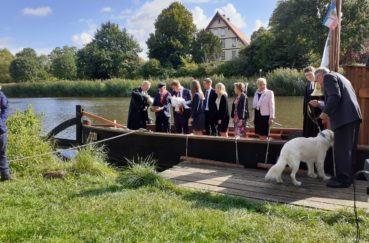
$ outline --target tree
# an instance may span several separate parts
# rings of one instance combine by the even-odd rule
[[[109,22],[101,25],[101,28],[97,30],[93,40],[77,53],[77,58],[78,76],[82,78],[97,79],[108,79],[117,77],[128,78],[133,77],[139,69],[139,59],[138,54],[141,50],[138,43],[134,40],[132,36],[127,33],[126,29],[120,30],[119,25]]]
[[[10,82],[12,81],[9,70],[10,65],[14,58],[14,57],[10,51],[6,49],[0,49],[0,82]]]
[[[38,79],[39,69],[40,71],[40,66],[38,60],[37,55],[34,49],[30,48],[24,48],[22,51],[16,54],[16,58],[11,62],[10,69],[10,73],[13,80],[17,82],[34,81]]]
[[[195,34],[196,28],[193,22],[192,14],[179,2],[173,2],[168,8],[164,9],[155,21],[155,33],[151,33],[147,43],[149,51],[148,54],[150,58],[154,58],[159,60],[163,66],[177,68],[181,63],[181,57],[184,57],[190,53],[190,44],[194,34]]]
[[[60,79],[65,79],[72,80],[76,78],[77,76],[76,54],[76,49],[77,48],[73,47],[63,46],[65,47],[61,48],[58,47],[53,50],[50,55],[51,63],[51,71],[54,76]]]
[[[150,60],[144,63],[141,68],[141,75],[145,78],[156,77],[160,77],[163,73],[163,71],[159,61],[156,59],[150,59]]]
[[[218,60],[221,54],[222,50],[222,44],[220,39],[217,35],[216,37],[212,32],[203,29],[199,31],[193,39],[192,41],[191,48],[191,53],[193,61],[197,63],[209,63],[209,62]]]

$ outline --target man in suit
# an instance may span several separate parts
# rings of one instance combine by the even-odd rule
[[[191,111],[189,106],[191,105],[192,97],[191,91],[181,86],[180,82],[177,80],[173,80],[171,84],[171,86],[174,92],[173,92],[172,96],[179,97],[183,98],[185,100],[187,107],[181,107],[181,108],[178,112],[174,110],[173,112],[174,114],[174,120],[176,131],[176,133],[183,134],[189,134],[189,129],[188,127],[189,119],[191,115]]]
[[[11,180],[12,178],[10,175],[9,169],[9,165],[7,159],[6,153],[7,147],[7,141],[8,143],[7,136],[8,136],[7,131],[6,121],[9,115],[8,105],[8,101],[6,96],[5,95],[1,90],[0,92],[0,110],[1,108],[0,115],[0,165],[1,181]]]
[[[334,72],[330,72],[327,68],[320,68],[315,71],[316,80],[321,84],[324,89],[325,98],[325,102],[320,102],[316,100],[310,101],[310,104],[316,107],[322,107],[322,112],[320,117],[323,121],[330,117],[331,126],[334,133],[334,153],[336,169],[336,176],[327,182],[327,186],[334,188],[346,188],[352,185],[353,177],[353,171],[356,161],[356,149],[358,140],[360,124],[362,120],[362,117],[355,91],[349,80],[342,75]]]
[[[152,98],[148,95],[148,91],[151,87],[151,83],[148,81],[144,81],[141,86],[141,87],[133,90],[131,95],[131,99],[129,109],[127,127],[132,130],[137,130],[141,128],[146,128],[147,123],[150,123],[151,120],[148,113],[148,108],[151,102]]]
[[[316,137],[319,132],[319,130],[317,126],[312,120],[309,116],[308,111],[309,102],[312,100],[324,100],[324,97],[312,96],[311,95],[313,92],[316,84],[315,81],[315,68],[310,66],[304,69],[304,73],[307,80],[307,84],[305,88],[303,107],[303,136],[306,137]],[[310,114],[313,118],[317,118],[318,124],[321,130],[324,128],[320,118],[319,117],[321,113],[321,109],[318,107],[314,107],[310,106],[311,114]]]
[[[217,135],[216,126],[217,121],[216,120],[217,107],[216,104],[217,95],[215,91],[212,87],[212,80],[209,78],[205,78],[203,82],[203,86],[205,90],[204,108],[205,110],[205,127],[206,135],[211,135],[215,136]]]
[[[159,92],[158,93],[154,98],[153,106],[156,108],[152,110],[154,111],[156,115],[156,122],[155,120],[156,128],[156,132],[164,132],[169,133],[170,129],[170,107],[169,100],[170,94],[166,89],[166,84],[161,82],[158,85]]]

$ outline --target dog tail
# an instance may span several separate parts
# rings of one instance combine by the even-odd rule
[[[277,163],[270,168],[265,177],[265,180],[269,181],[276,180],[281,175],[287,164],[287,159],[282,155],[281,155],[278,160]]]

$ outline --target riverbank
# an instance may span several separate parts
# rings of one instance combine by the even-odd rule
[[[328,212],[280,205],[260,204],[251,203],[241,198],[212,194],[196,191],[182,189],[163,179],[155,171],[151,161],[138,161],[122,171],[118,171],[107,165],[104,151],[97,148],[88,148],[81,151],[77,157],[71,161],[65,162],[54,156],[30,159],[11,163],[11,169],[17,180],[2,183],[0,187],[0,242],[123,242],[161,242],[165,241],[176,242],[213,242],[217,241],[240,242],[352,242],[355,234],[355,224],[353,213],[349,211]],[[9,123],[9,159],[51,152],[53,146],[39,137],[40,127],[40,119],[30,110],[10,116]],[[362,239],[369,239],[369,213],[360,211]]]
[[[113,80],[95,81],[88,80],[68,81],[63,80],[55,81],[45,81],[21,83],[1,84],[2,88],[8,97],[18,98],[25,97],[129,97],[133,88],[139,87],[143,80],[111,79]],[[285,69],[278,69],[266,75],[270,89],[274,90],[277,96],[300,96],[304,94],[305,82],[301,73],[295,70]],[[255,82],[258,77],[240,78],[225,78],[222,76],[213,76],[212,78],[215,83],[220,82],[224,83],[229,94],[233,95],[234,90],[233,83],[238,82],[249,83],[249,87],[248,92],[249,96],[253,95],[256,89]],[[159,82],[164,82],[168,84],[168,88],[170,89],[169,85],[173,79],[168,79],[164,80],[151,80],[153,84],[150,94],[153,95],[158,91],[156,87]],[[190,83],[193,79],[189,77],[178,78],[185,87],[190,88]]]

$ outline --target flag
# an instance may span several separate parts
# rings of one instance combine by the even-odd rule
[[[335,0],[332,0],[329,7],[327,14],[322,24],[333,30],[338,26],[338,18],[336,6]]]
[[[330,40],[330,35],[329,33],[326,41],[324,50],[322,59],[320,67],[327,67],[328,69],[329,65],[329,56]]]

